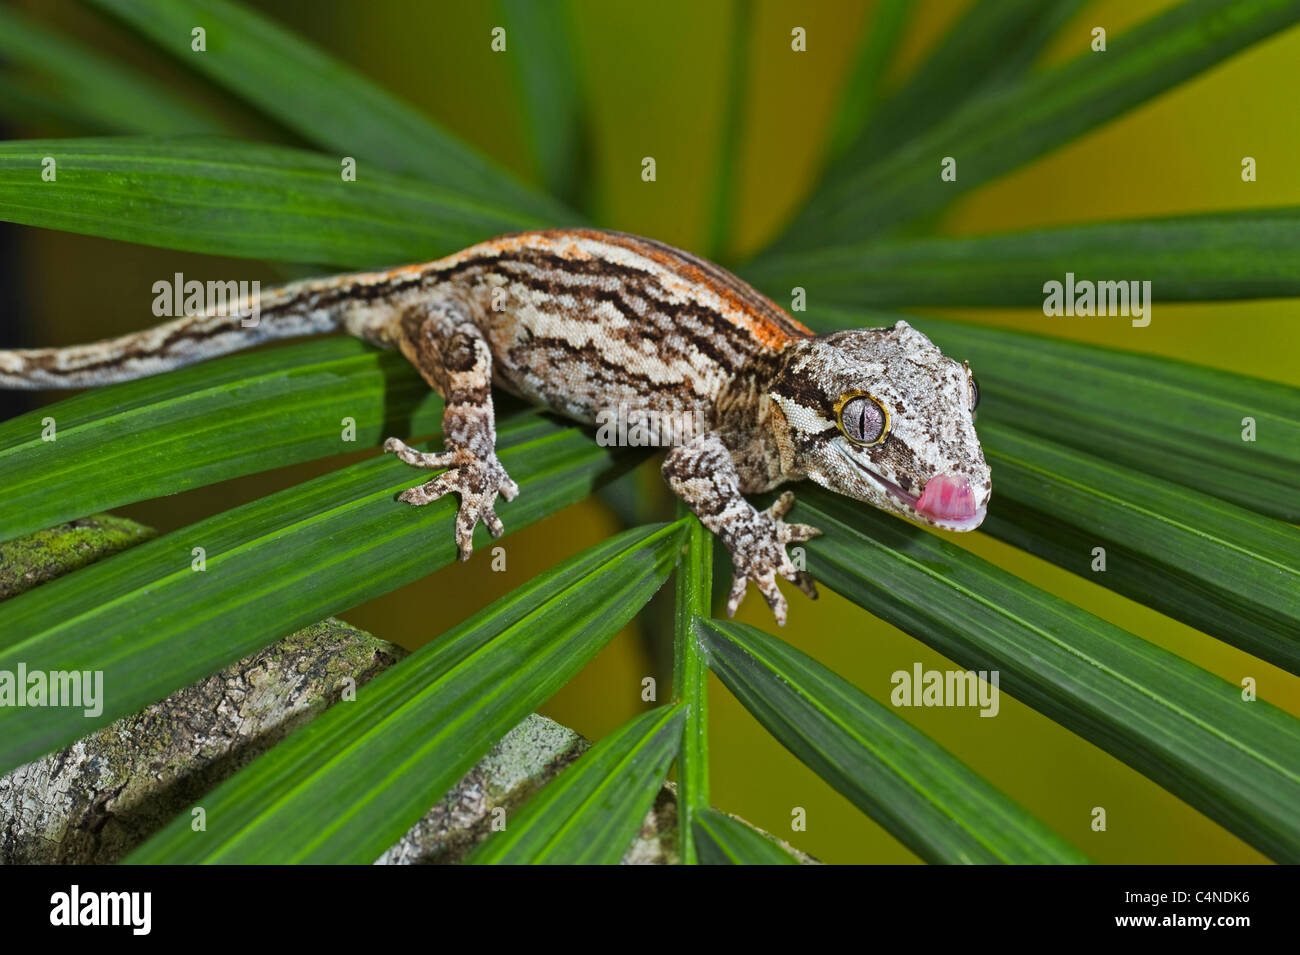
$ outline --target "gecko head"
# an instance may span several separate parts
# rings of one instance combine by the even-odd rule
[[[776,427],[784,466],[834,491],[922,525],[957,531],[975,530],[983,520],[991,493],[991,478],[973,422],[979,389],[968,365],[945,356],[924,334],[900,320],[891,328],[844,331],[799,341],[789,346],[768,395],[785,417]]]

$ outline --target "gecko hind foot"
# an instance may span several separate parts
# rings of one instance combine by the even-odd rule
[[[394,437],[385,441],[384,450],[398,455],[405,463],[422,468],[449,468],[444,473],[424,483],[410,488],[398,495],[398,499],[413,506],[424,506],[454,491],[460,499],[454,534],[461,562],[467,560],[473,552],[473,530],[481,520],[495,539],[504,533],[503,524],[495,512],[494,505],[498,493],[509,502],[517,496],[519,489],[494,454],[485,460],[459,448],[433,454],[416,451]]]
[[[786,490],[766,511],[753,511],[753,516],[730,534],[730,552],[735,572],[726,608],[728,616],[733,616],[746,592],[748,582],[752,580],[765,598],[780,626],[786,623],[787,602],[775,582],[778,574],[794,583],[813,600],[818,596],[815,582],[809,573],[796,567],[785,552],[788,543],[805,541],[820,535],[821,531],[809,525],[784,522],[783,517],[794,506],[794,493]]]

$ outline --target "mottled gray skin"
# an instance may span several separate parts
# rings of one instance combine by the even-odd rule
[[[787,606],[775,580],[781,575],[815,597],[813,580],[790,561],[785,547],[818,534],[811,526],[784,522],[795,498],[789,491],[761,512],[742,497],[803,478],[912,521],[953,530],[972,530],[982,519],[992,486],[973,423],[975,389],[968,367],[944,356],[924,335],[906,325],[817,336],[738,278],[715,265],[652,240],[597,230],[557,230],[507,235],[424,265],[296,283],[261,296],[259,327],[241,329],[237,318],[192,315],[131,336],[76,348],[0,352],[0,387],[80,387],[142,377],[272,339],[341,329],[380,346],[401,351],[445,401],[443,452],[419,453],[394,436],[383,447],[414,467],[444,471],[399,496],[417,507],[455,492],[461,499],[454,533],[462,560],[471,556],[473,529],[481,520],[495,537],[504,531],[494,501],[519,493],[495,454],[493,385],[587,424],[615,405],[705,422],[704,431],[667,454],[662,471],[668,483],[727,548],[737,569],[727,609],[733,613],[752,580],[783,623]],[[853,443],[836,421],[836,404],[849,392],[866,392],[889,418],[889,428],[873,447]],[[937,519],[917,508],[926,484],[938,476],[961,479],[971,514],[959,521]]]
[[[777,574],[796,583],[808,596],[817,596],[811,577],[791,562],[785,545],[818,535],[816,528],[782,520],[795,501],[787,491],[766,511],[757,511],[741,497],[806,477],[833,491],[923,525],[958,531],[972,530],[982,522],[991,492],[991,476],[974,429],[975,390],[969,368],[945,356],[925,335],[900,320],[893,328],[847,331],[789,342],[770,369],[756,374],[746,401],[732,401],[744,409],[732,424],[670,453],[663,468],[667,481],[729,549],[736,572],[726,609],[733,614],[744,594],[747,580],[756,582],[782,624],[787,610],[774,580]],[[856,391],[868,392],[889,410],[891,427],[885,440],[873,448],[851,442],[836,424],[833,408],[839,396]],[[978,510],[973,518],[960,522],[935,519],[916,510],[923,484],[940,474],[964,475],[975,491]]]
[[[792,344],[771,394],[774,402],[781,408],[789,428],[788,456],[781,469],[785,478],[806,477],[827,488],[920,524],[952,530],[970,530],[979,525],[992,492],[991,474],[973,424],[975,395],[969,366],[947,357],[922,333],[900,320],[892,328],[843,331]],[[849,441],[825,412],[841,394],[856,390],[868,391],[891,411],[891,427],[888,438],[877,447],[861,447]],[[965,526],[923,515],[913,506],[926,480],[941,473],[966,475],[976,492],[978,514]]]

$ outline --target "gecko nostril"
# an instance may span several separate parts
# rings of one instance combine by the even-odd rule
[[[962,475],[940,474],[929,480],[926,484],[916,506],[917,511],[929,517],[941,520],[966,520],[974,516],[977,510],[975,495],[968,478]]]

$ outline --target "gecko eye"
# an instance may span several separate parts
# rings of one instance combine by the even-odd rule
[[[972,374],[970,377],[970,391],[971,389],[970,410],[975,411],[979,405],[981,393],[980,387],[977,378]]]
[[[890,426],[889,412],[879,400],[865,392],[851,391],[842,395],[835,404],[836,425],[849,441],[860,446],[868,447],[880,444],[888,433]]]

